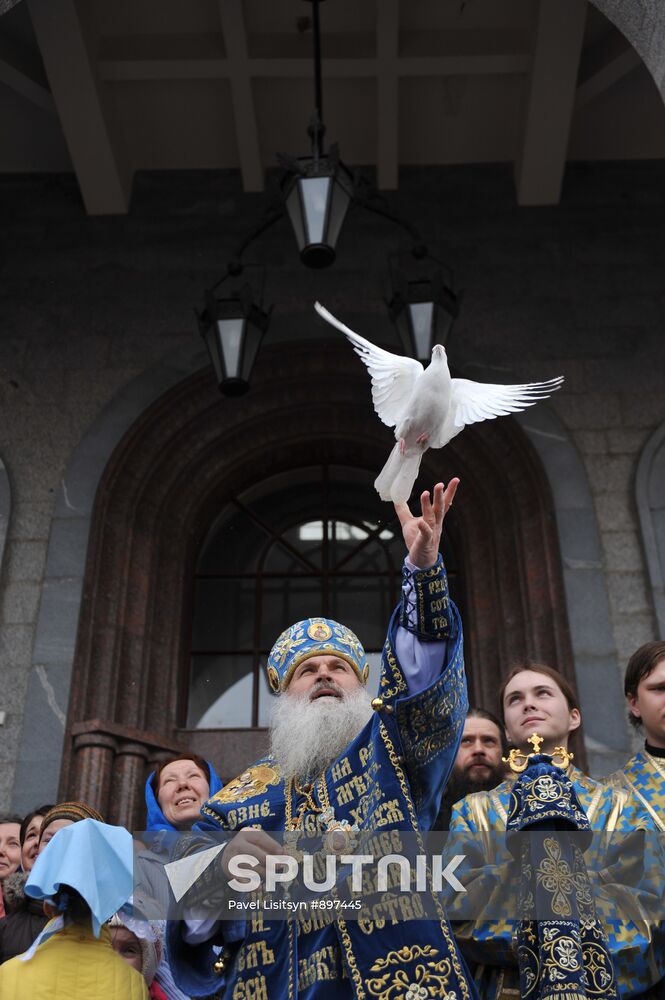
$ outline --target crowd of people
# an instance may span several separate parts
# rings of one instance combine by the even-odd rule
[[[224,786],[211,763],[190,752],[164,759],[147,778],[145,836],[138,846],[126,830],[108,825],[91,805],[77,801],[38,806],[25,817],[0,816],[0,997],[4,1000],[77,1000],[81,998],[176,1000],[213,995],[232,1000],[366,1000],[541,998],[537,983],[525,983],[519,948],[520,914],[501,911],[506,887],[519,881],[519,864],[505,843],[514,803],[515,774],[507,767],[508,747],[550,761],[562,755],[574,805],[593,831],[628,837],[665,830],[665,642],[646,643],[630,658],[624,683],[631,722],[644,729],[645,745],[620,771],[599,783],[586,775],[568,758],[569,740],[583,723],[576,693],[561,673],[542,663],[524,662],[504,679],[495,711],[467,705],[461,622],[449,594],[439,547],[443,521],[456,493],[457,479],[421,496],[421,515],[413,516],[407,504],[396,504],[406,547],[401,601],[388,626],[378,697],[366,691],[368,664],[361,642],[346,626],[317,616],[292,625],[277,640],[267,662],[268,682],[275,696],[270,753]],[[211,897],[229,880],[235,859],[250,856],[259,875],[265,875],[267,856],[286,853],[282,835],[350,837],[363,830],[408,832],[447,831],[466,859],[465,896],[480,901],[478,913],[457,912],[455,897],[432,898],[438,919],[418,919],[399,904],[359,921],[343,915],[275,921],[260,913],[233,921],[172,908],[173,890],[164,873],[164,859],[178,861],[217,845],[213,860],[200,870],[196,898]],[[589,869],[599,873],[594,898],[617,983],[598,993],[588,952],[588,969],[576,970],[587,992],[572,993],[563,962],[559,996],[665,997],[665,959],[660,938],[658,847],[643,851],[637,871],[622,880],[617,873],[625,862],[624,840],[595,848]]]

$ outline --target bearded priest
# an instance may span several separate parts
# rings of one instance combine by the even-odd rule
[[[269,685],[277,697],[272,721],[270,754],[242,773],[206,802],[198,829],[228,833],[225,847],[201,878],[227,884],[239,856],[251,856],[257,872],[265,873],[267,856],[285,853],[274,837],[352,832],[430,830],[437,814],[442,792],[456,755],[468,707],[459,613],[449,598],[447,579],[439,549],[443,521],[453,501],[459,480],[453,478],[445,490],[441,482],[421,495],[421,516],[413,516],[406,502],[394,504],[408,553],[404,563],[401,601],[392,616],[383,651],[379,694],[373,700],[366,690],[368,664],[361,642],[346,626],[318,616],[296,623],[281,634],[270,653],[267,668]],[[228,1000],[240,998],[335,1000],[437,996],[471,1000],[477,995],[437,896],[435,903],[436,920],[403,920],[399,907],[386,919],[357,921],[339,912],[327,920],[275,919],[265,913],[234,921],[186,920],[171,924],[168,936],[169,955],[180,988],[194,997],[214,992]],[[210,945],[224,948],[217,963]]]

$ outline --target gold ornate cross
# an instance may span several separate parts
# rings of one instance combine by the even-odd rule
[[[528,738],[527,742],[533,746],[534,752],[527,754],[517,748],[512,749],[507,758],[502,756],[502,761],[508,764],[511,770],[515,773],[519,774],[526,770],[528,766],[530,758],[538,754],[544,739],[535,733]]]
[[[530,758],[540,753],[540,748],[545,739],[534,733],[529,737],[527,741],[533,748],[533,753],[526,754],[518,748],[512,749],[507,757],[502,757],[502,761],[508,764],[513,772],[519,774],[526,770],[529,764]],[[554,748],[550,756],[554,765],[566,771],[574,755],[565,748],[558,746]]]

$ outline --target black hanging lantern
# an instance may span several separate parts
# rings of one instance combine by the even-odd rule
[[[282,184],[283,203],[294,230],[302,262],[305,266],[318,269],[330,266],[335,261],[335,246],[346,214],[354,194],[354,185],[351,173],[339,158],[338,147],[332,146],[327,154],[322,146],[325,132],[323,121],[319,6],[320,0],[310,0],[312,7],[315,106],[308,132],[312,146],[311,156],[296,158],[282,155],[277,158],[286,171]]]
[[[282,164],[289,170],[282,182],[283,200],[297,240],[301,261],[305,266],[318,269],[330,266],[335,261],[335,246],[347,211],[353,196],[353,180],[350,172],[338,158],[334,146],[329,153],[294,159],[280,158]]]
[[[421,265],[416,269],[422,273],[409,275],[401,270],[392,269],[393,295],[388,305],[391,318],[396,327],[405,352],[421,361],[429,361],[434,344],[446,346],[455,319],[459,313],[459,298],[447,282],[443,272],[444,265],[427,255],[424,249],[411,255],[417,260],[431,262],[429,267]]]
[[[228,396],[239,396],[248,391],[251,372],[264,334],[269,324],[270,311],[266,312],[253,299],[250,286],[246,284],[225,298],[217,297],[213,289],[206,292],[204,311],[198,314],[199,329],[204,340],[222,393]]]

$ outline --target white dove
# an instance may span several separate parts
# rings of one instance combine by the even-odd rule
[[[429,448],[441,448],[459,433],[466,425],[523,410],[548,396],[563,384],[563,376],[546,381],[517,385],[508,385],[481,383],[459,378],[451,378],[445,348],[438,344],[433,347],[431,361],[426,370],[416,359],[396,355],[376,346],[352,331],[316,301],[315,308],[319,315],[346,335],[371,375],[373,407],[384,424],[395,428],[396,444],[375,482],[375,486],[382,500],[397,502],[408,500],[419,471],[422,455]]]

